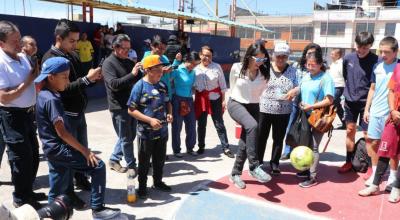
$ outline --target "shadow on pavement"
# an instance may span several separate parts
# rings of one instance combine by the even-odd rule
[[[171,163],[166,163],[164,167],[164,172],[163,176],[166,177],[171,177],[187,175],[194,175],[202,173],[208,173],[208,171],[201,170],[199,169],[195,166],[191,164],[184,162],[169,162]]]
[[[346,157],[332,152],[324,152],[326,153],[321,153],[320,156],[320,161],[337,162],[342,162],[346,160]]]
[[[49,175],[47,174],[45,175],[37,176],[34,183],[33,188],[35,190],[41,189],[44,188],[49,188]]]
[[[327,212],[331,210],[333,208],[330,205],[322,202],[311,202],[306,206],[311,210],[317,212]]]
[[[172,194],[191,194],[193,188],[201,183],[207,182],[210,180],[198,180],[200,181],[188,182],[174,185],[170,185],[173,191],[169,192],[163,192],[155,190],[148,186],[148,198],[145,200],[137,198],[139,199],[136,202],[131,204],[127,204],[128,205],[134,207],[151,207],[163,205],[179,200],[181,200],[181,196],[176,196]],[[126,204],[126,194],[126,189],[116,189],[106,188],[106,195],[113,195],[111,196],[106,196],[105,201],[106,204]]]

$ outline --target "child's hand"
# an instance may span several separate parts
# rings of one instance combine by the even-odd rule
[[[173,121],[173,116],[171,114],[167,114],[167,121],[168,123],[172,123]]]
[[[99,159],[93,152],[92,153],[89,149],[85,155],[85,157],[87,161],[88,166],[95,167],[99,166],[98,165],[98,161]]]
[[[155,118],[151,118],[149,123],[153,129],[154,130],[158,130],[162,128],[161,121]]]

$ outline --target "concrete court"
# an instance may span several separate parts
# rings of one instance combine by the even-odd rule
[[[131,204],[126,204],[126,175],[118,173],[107,169],[107,187],[105,203],[112,207],[118,207],[127,215],[129,219],[169,219],[176,215],[175,213],[182,203],[191,193],[200,186],[208,184],[209,182],[223,178],[230,173],[234,160],[223,155],[218,145],[219,141],[214,127],[211,118],[209,117],[207,130],[206,151],[204,155],[193,157],[186,154],[183,159],[178,159],[171,155],[172,154],[171,143],[168,143],[168,149],[169,159],[166,163],[164,171],[164,181],[174,189],[171,193],[166,193],[149,190],[150,196],[146,201],[139,200],[135,203]],[[111,117],[107,107],[107,102],[105,98],[90,100],[86,115],[88,127],[89,146],[93,150],[106,162],[107,162],[116,141],[116,136],[112,126]],[[327,164],[338,165],[344,160],[345,150],[345,130],[335,130],[329,147],[326,153],[321,156],[321,162]],[[10,207],[12,203],[11,194],[13,188],[10,182],[10,171],[5,154],[0,171],[0,202]],[[48,167],[45,161],[41,160],[35,188],[39,192],[43,192],[48,193]],[[232,150],[236,152],[235,125],[234,121],[230,118],[228,113],[225,113],[224,117],[230,143],[232,144]],[[91,219],[91,210],[75,211],[72,219],[82,220]],[[265,160],[269,160],[272,142],[270,133]],[[78,195],[87,201],[89,201],[88,193],[79,191]],[[148,187],[152,185],[152,178],[149,177]],[[324,139],[321,145],[325,143],[326,137]],[[356,136],[360,137],[360,131]],[[135,141],[135,155],[136,153],[136,143]],[[245,169],[249,169],[246,163]],[[181,136],[184,137],[184,131]],[[184,148],[181,152],[185,152]],[[199,219],[203,219],[198,215]]]

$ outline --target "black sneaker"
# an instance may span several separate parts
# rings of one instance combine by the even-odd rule
[[[170,192],[172,190],[170,186],[167,185],[163,182],[159,182],[161,183],[154,184],[152,188],[158,190],[165,192]]]
[[[42,208],[42,205],[40,203],[33,199],[28,199],[30,200],[20,202],[16,203],[18,202],[13,202],[13,206],[16,208],[20,207],[26,204],[30,205],[31,206],[36,210],[38,210]]]
[[[309,170],[307,170],[300,172],[296,173],[296,176],[300,178],[309,178],[310,173]]]
[[[68,195],[71,200],[73,208],[77,210],[82,210],[86,208],[87,208],[87,204],[81,199],[73,192],[74,193],[69,193]]]
[[[138,197],[141,199],[146,199],[148,197],[148,193],[146,187],[144,188],[139,188],[137,192]]]
[[[281,174],[281,172],[279,168],[279,165],[275,164],[270,162],[271,171],[271,175],[275,175],[276,176]]]
[[[223,152],[226,156],[230,158],[234,158],[234,155],[229,148],[225,148],[224,147]]]
[[[203,147],[199,147],[199,149],[197,151],[198,154],[203,154],[205,150],[205,148]]]
[[[316,180],[313,178],[309,178],[309,179],[303,182],[299,183],[299,186],[303,188],[309,188],[318,184]]]
[[[93,219],[111,219],[116,217],[120,215],[121,214],[121,210],[116,208],[109,208],[104,206],[100,208],[95,210],[92,210],[92,215]]]

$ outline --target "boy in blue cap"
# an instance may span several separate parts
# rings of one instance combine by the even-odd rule
[[[69,178],[69,170],[86,173],[91,176],[92,181],[91,198],[91,202],[92,214],[94,219],[108,219],[119,215],[121,210],[108,208],[103,205],[104,201],[104,197],[106,176],[105,164],[89,149],[85,147],[74,138],[64,125],[65,114],[59,92],[63,92],[69,83],[69,77],[70,65],[68,60],[62,57],[56,57],[46,60],[43,64],[41,74],[35,79],[35,83],[41,83],[42,88],[37,97],[36,113],[39,135],[43,145],[43,151],[48,159],[48,163],[54,167],[49,173],[50,192],[49,193],[49,202],[53,201],[56,196],[67,193],[67,187],[62,183]]]

